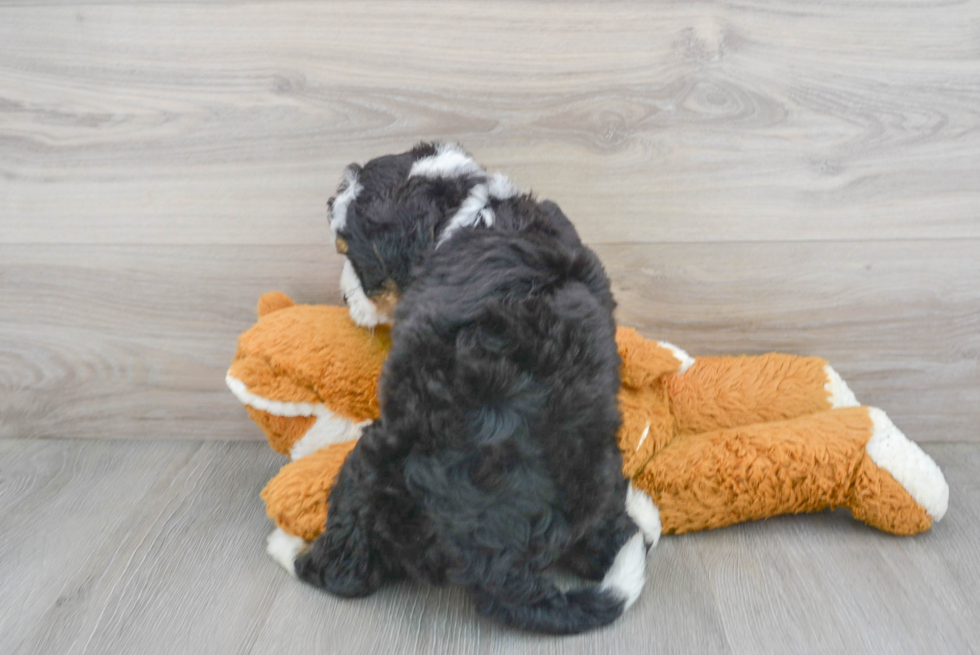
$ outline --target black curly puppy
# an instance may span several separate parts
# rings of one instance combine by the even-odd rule
[[[332,490],[326,530],[294,564],[299,578],[344,597],[373,593],[385,580],[407,575],[433,583],[461,585],[471,590],[479,610],[516,627],[552,633],[576,633],[610,623],[637,599],[645,579],[646,544],[631,515],[648,531],[652,504],[628,487],[615,437],[620,421],[616,397],[620,382],[611,291],[602,266],[557,207],[518,193],[505,177],[488,174],[456,144],[422,145],[405,154],[376,158],[363,167],[350,166],[329,210],[338,249],[347,256],[342,285],[354,319],[365,326],[394,318],[391,350],[380,381],[381,418],[366,429],[345,463]],[[543,572],[557,563],[601,584],[562,593]]]

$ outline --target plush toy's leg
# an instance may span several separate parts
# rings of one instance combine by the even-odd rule
[[[907,439],[879,409],[859,407],[827,411],[796,419],[758,424],[678,437],[657,454],[634,478],[636,486],[650,494],[660,511],[664,533],[681,533],[789,513],[809,512],[840,506],[849,508],[854,516],[885,532],[908,535],[926,530],[946,512],[949,489],[937,465],[915,444]]]
[[[883,410],[875,408],[866,408],[873,424],[871,437],[865,446],[867,456],[862,460],[861,469],[856,473],[849,506],[855,517],[881,529],[899,534],[909,534],[908,524],[901,513],[895,510],[907,506],[910,495],[926,513],[925,530],[934,521],[940,521],[948,509],[949,488],[939,467],[918,445],[907,438],[892,422]]]
[[[667,376],[665,383],[677,432],[681,434],[696,434],[720,429],[795,418],[830,409],[858,406],[856,398],[834,369],[823,358],[768,354],[755,357],[703,357],[696,360],[693,366],[682,375]]]
[[[330,446],[283,466],[280,471],[264,488],[261,495],[266,504],[267,514],[283,532],[305,541],[312,541],[323,531],[327,518],[327,501],[330,490],[347,457],[357,442],[350,441]]]

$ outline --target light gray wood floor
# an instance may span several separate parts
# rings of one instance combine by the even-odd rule
[[[980,645],[980,560],[975,553],[980,534],[980,485],[977,478],[980,448],[972,444],[929,444],[926,449],[944,469],[953,490],[948,516],[928,533],[912,538],[891,537],[854,522],[846,511],[788,517],[678,537],[665,537],[649,557],[648,584],[639,602],[616,624],[594,633],[560,640],[508,631],[476,615],[461,591],[400,583],[363,600],[341,601],[293,580],[263,552],[269,525],[257,493],[283,461],[263,444],[207,441],[0,440],[0,652],[5,654],[160,653],[510,653],[970,653]]]

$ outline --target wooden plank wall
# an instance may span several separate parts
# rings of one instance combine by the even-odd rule
[[[620,302],[619,320],[699,354],[782,351],[829,357],[863,401],[885,408],[911,437],[921,441],[980,441],[980,38],[978,2],[636,2],[227,2],[150,0],[128,3],[0,0],[0,437],[262,438],[222,384],[237,333],[250,326],[258,294],[280,288],[302,301],[338,303],[338,260],[329,241],[324,204],[345,164],[436,138],[460,139],[480,160],[560,203],[607,264]]]

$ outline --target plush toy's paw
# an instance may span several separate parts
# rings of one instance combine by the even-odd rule
[[[627,491],[626,508],[627,513],[638,526],[648,547],[653,547],[657,544],[662,531],[659,510],[650,497],[644,492],[634,487],[631,482]]]
[[[929,515],[934,522],[941,520],[948,509],[949,487],[938,465],[914,442],[910,440],[894,425],[885,412],[877,408],[869,407],[868,413],[873,423],[872,435],[866,446],[867,455],[881,468],[887,471]]]
[[[310,548],[310,543],[299,537],[287,533],[277,527],[267,538],[267,553],[285,569],[291,576],[296,577],[295,560]]]

